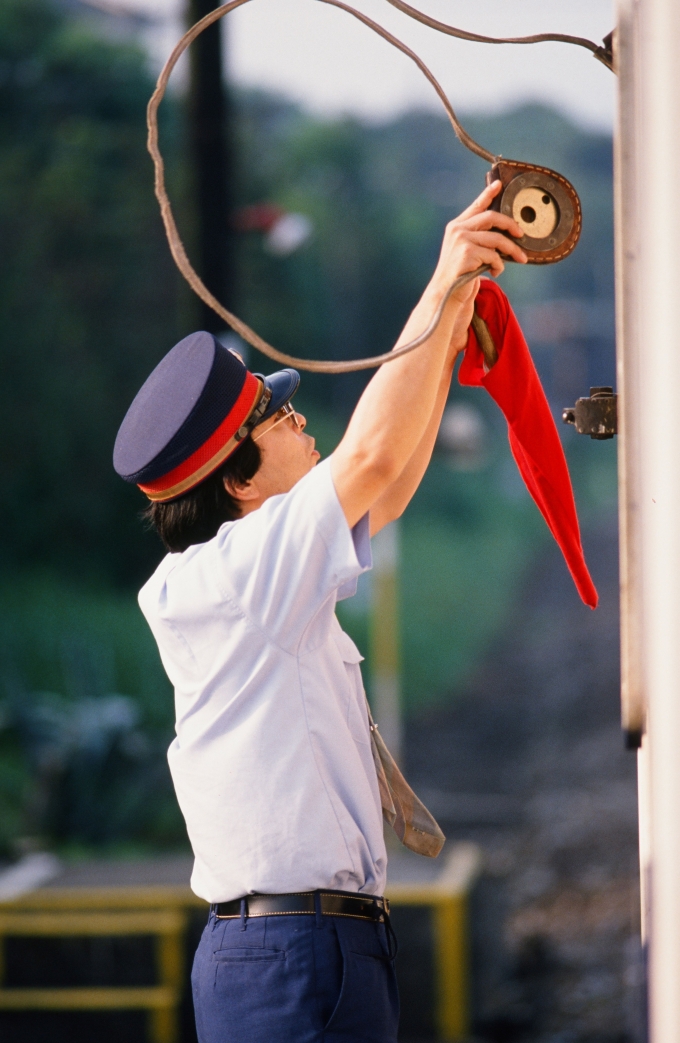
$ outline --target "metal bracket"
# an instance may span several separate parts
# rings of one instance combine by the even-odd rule
[[[578,433],[589,435],[592,439],[601,440],[612,438],[617,432],[617,403],[618,397],[610,386],[591,387],[590,397],[578,399],[574,407],[563,409],[562,418],[564,423],[573,425]]]

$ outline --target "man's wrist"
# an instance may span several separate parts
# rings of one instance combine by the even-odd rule
[[[445,373],[449,382],[452,378],[457,359],[460,353],[464,350],[466,345],[464,343],[462,346],[450,349],[447,358],[445,366]]]
[[[420,300],[421,304],[432,309],[434,311],[439,307],[449,287],[444,285],[434,277],[425,289]]]

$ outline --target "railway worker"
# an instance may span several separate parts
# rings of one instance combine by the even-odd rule
[[[322,463],[302,416],[289,404],[300,380],[294,369],[263,377],[251,373],[208,333],[193,333],[169,351],[139,391],[118,432],[113,463],[120,476],[139,485],[152,502],[147,512],[169,552],[140,592],[139,600],[176,693],[176,737],[169,750],[170,769],[194,853],[192,889],[212,906],[194,962],[192,979],[199,1043],[396,1042],[398,1007],[389,919],[382,898],[387,870],[380,797],[356,646],[336,622],[335,601],[354,593],[358,576],[371,567],[370,536],[401,515],[417,488],[430,459],[457,356],[466,343],[478,281],[453,294],[438,326],[422,347],[379,369],[365,388],[338,448]],[[495,276],[504,269],[499,251],[523,262],[523,251],[500,230],[517,237],[522,231],[510,218],[487,209],[500,187],[498,181],[446,227],[437,268],[399,338],[404,343],[425,329],[455,278],[488,262]]]

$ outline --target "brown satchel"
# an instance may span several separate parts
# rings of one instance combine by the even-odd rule
[[[373,756],[375,764],[384,818],[391,825],[400,841],[408,848],[418,854],[429,857],[435,857],[440,853],[446,838],[434,818],[407,783],[385,743],[373,719],[367,702]]]

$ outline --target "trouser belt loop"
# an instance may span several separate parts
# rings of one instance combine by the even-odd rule
[[[319,890],[314,891],[314,902],[316,926],[318,928],[324,928],[323,918],[321,898],[321,894]]]
[[[240,909],[241,931],[246,931],[248,910],[247,907],[247,898],[243,897],[240,902]]]
[[[392,926],[389,911],[389,903],[385,902],[384,921],[386,930],[388,949],[388,957],[390,961],[394,961],[398,953],[398,941],[396,935]]]

